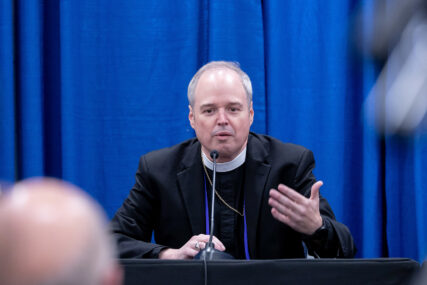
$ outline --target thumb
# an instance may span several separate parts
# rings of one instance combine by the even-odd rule
[[[323,183],[322,181],[317,181],[316,183],[312,185],[311,189],[311,193],[310,198],[312,200],[318,200],[319,198],[319,191],[320,187],[324,184]]]

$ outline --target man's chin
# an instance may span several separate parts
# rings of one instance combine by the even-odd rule
[[[236,154],[228,148],[224,147],[218,147],[214,149],[217,150],[219,154],[219,156],[217,160],[217,162],[224,162],[231,161],[238,153]]]
[[[232,160],[232,159],[240,153],[240,148],[238,147],[229,140],[225,142],[217,141],[210,147],[210,151],[215,150],[219,152],[218,162],[224,162]]]

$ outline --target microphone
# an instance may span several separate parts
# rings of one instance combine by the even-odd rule
[[[213,160],[213,170],[212,189],[211,208],[211,212],[210,225],[211,225],[209,241],[206,245],[204,249],[199,252],[194,258],[195,259],[213,260],[228,259],[235,259],[232,255],[215,249],[212,241],[213,237],[214,227],[214,212],[215,198],[216,176],[216,160],[219,156],[218,150],[212,150],[210,155]]]

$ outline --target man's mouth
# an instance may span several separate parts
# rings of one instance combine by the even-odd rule
[[[224,138],[232,136],[232,133],[230,132],[224,131],[220,131],[222,132],[218,132],[213,135],[220,138]]]
[[[229,132],[220,132],[215,134],[217,136],[231,136],[231,133]]]

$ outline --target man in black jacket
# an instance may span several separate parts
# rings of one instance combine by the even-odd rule
[[[307,249],[313,255],[323,257],[354,257],[355,248],[351,234],[346,226],[336,221],[328,202],[318,192],[323,183],[313,176],[314,160],[312,152],[300,146],[283,143],[269,136],[250,133],[250,127],[253,121],[252,88],[249,77],[236,64],[228,62],[211,62],[201,68],[193,78],[188,87],[189,111],[189,121],[197,137],[172,147],[152,152],[141,157],[134,187],[112,221],[112,229],[118,241],[121,258],[148,258],[181,259],[192,258],[207,244],[210,227],[210,201],[212,169],[211,150],[217,150],[219,154],[217,172],[214,244],[217,249],[227,252],[239,259],[304,258]],[[153,229],[156,244],[150,242]]]

